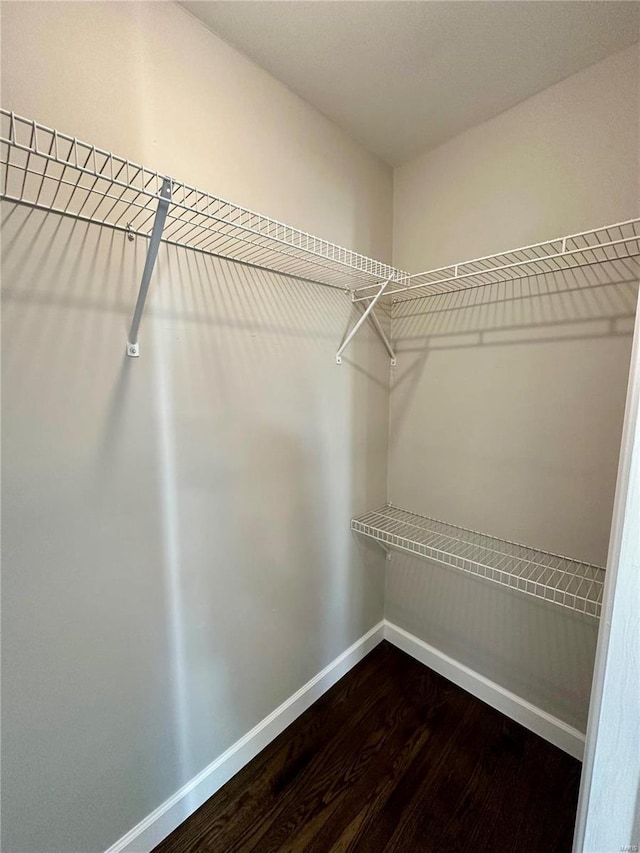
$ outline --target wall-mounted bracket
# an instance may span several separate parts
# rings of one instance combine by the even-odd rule
[[[158,199],[158,204],[155,216],[142,277],[127,344],[127,357],[139,357],[138,332],[153,270],[155,263],[171,198],[171,178],[164,178],[161,190]]]
[[[376,540],[376,544],[380,546],[381,550],[385,552],[385,560],[389,563],[392,559],[393,553],[393,549],[386,544]]]
[[[342,354],[365,321],[370,316],[373,324],[375,328],[382,340],[390,356],[392,365],[396,365],[396,356],[386,335],[374,311],[375,305],[391,282],[390,278],[380,286],[381,287],[369,303],[361,316],[336,353],[336,362],[339,366],[342,362]]]
[[[395,353],[376,315],[374,310],[371,310],[370,318],[389,355],[391,366],[396,366],[397,361]]]

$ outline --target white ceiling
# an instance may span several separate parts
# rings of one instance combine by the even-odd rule
[[[238,0],[199,0],[181,4],[223,39],[233,45],[344,129],[347,133],[392,165],[397,165],[508,108],[581,69],[640,40],[640,2],[562,0],[446,2],[406,0]]]

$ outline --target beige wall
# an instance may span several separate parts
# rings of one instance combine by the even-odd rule
[[[390,261],[392,210],[392,170],[293,93],[209,31],[175,3],[115,2],[2,2],[2,106],[212,192],[294,226],[385,261]]]
[[[19,853],[105,850],[382,618],[384,561],[377,548],[356,542],[349,530],[349,518],[386,499],[389,364],[379,340],[367,329],[338,369],[335,350],[354,314],[347,295],[162,246],[141,331],[141,359],[123,357],[146,246],[108,230],[5,204],[2,280],[3,294],[3,825],[2,849]],[[225,45],[174,4],[5,4],[2,8],[3,106],[384,260],[390,253],[391,171],[307,106]]]
[[[603,565],[606,557],[626,387],[637,285],[622,269],[603,268],[539,278],[506,287],[492,287],[394,305],[392,324],[399,362],[392,374],[389,474],[389,497],[396,505],[482,531]],[[394,264],[417,271],[636,216],[639,210],[639,53],[636,47],[589,68],[395,171]],[[387,576],[386,616],[440,649],[553,714],[584,730],[596,634],[594,623],[403,557],[396,557]]]
[[[163,246],[141,334],[142,358],[124,359],[124,344],[145,250],[106,230],[6,205],[3,233],[3,850],[96,852],[116,840],[377,621],[383,610],[383,562],[377,549],[350,536],[348,518],[387,499],[388,358],[368,329],[340,370],[334,364],[335,347],[354,315],[344,295]],[[588,70],[396,171],[394,201],[391,170],[171,3],[2,3],[2,105],[361,252],[389,261],[395,207],[395,263],[414,270],[637,214],[637,53],[629,52]],[[603,286],[584,291],[582,276],[568,278],[563,294],[509,300],[486,289],[468,297],[397,309],[393,327],[400,351],[391,404],[390,497],[398,504],[491,532],[599,560],[606,545],[636,289],[607,271]],[[396,555],[387,576],[387,616],[473,668],[576,725],[584,723],[595,637],[592,623],[448,571]]]
[[[637,45],[571,77],[395,170],[394,177],[394,265],[416,272],[635,217],[639,206],[638,172],[640,157],[638,129],[638,88],[640,53]]]

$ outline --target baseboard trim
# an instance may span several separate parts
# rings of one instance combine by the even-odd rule
[[[582,760],[585,738],[584,734],[453,659],[414,635],[384,619],[371,629],[264,719],[110,847],[105,853],[148,853],[218,790],[376,646],[385,639],[420,662],[576,758]]]
[[[584,750],[585,734],[528,702],[448,656],[419,638],[385,619],[384,624],[384,639],[478,698],[576,758],[582,760]]]
[[[381,621],[347,649],[320,672],[156,809],[111,846],[105,853],[148,853],[251,760],[321,696],[383,640],[385,622]]]

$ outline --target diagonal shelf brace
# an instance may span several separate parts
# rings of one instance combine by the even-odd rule
[[[396,366],[396,354],[382,327],[374,310],[371,310],[370,318],[389,355],[391,366]]]
[[[171,198],[171,178],[164,177],[163,181],[146,258],[141,282],[127,343],[127,356],[134,357],[139,357],[138,332],[154,266],[156,259]]]
[[[395,364],[395,354],[373,310],[377,302],[393,279],[389,279],[380,286],[378,291],[368,305],[336,353],[336,362],[339,366],[342,362],[342,354],[356,334],[362,325],[370,314],[373,323],[385,346],[392,360],[392,364]]]

